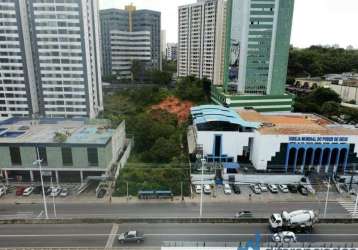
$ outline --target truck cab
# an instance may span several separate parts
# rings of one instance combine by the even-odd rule
[[[278,229],[282,228],[283,225],[283,221],[281,215],[278,213],[274,213],[274,215],[273,213],[269,219],[270,227],[272,231],[277,231]]]

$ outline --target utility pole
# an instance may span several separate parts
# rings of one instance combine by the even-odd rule
[[[181,200],[184,201],[183,190],[183,182],[181,182]]]
[[[56,208],[55,201],[55,195],[54,194],[52,195],[53,199],[53,203],[54,217],[57,218]],[[51,180],[50,178],[51,186],[51,190],[54,190],[52,179],[52,173],[51,175]]]
[[[357,164],[353,163],[351,174],[350,184],[349,187],[349,192],[352,188],[352,187],[354,175],[356,169],[356,165]]]
[[[200,204],[200,218],[202,218],[203,201],[203,180],[204,168],[205,160],[202,156],[201,161],[201,184],[200,182],[201,188]]]
[[[127,203],[129,199],[129,193],[128,188],[129,190],[128,186],[128,182],[126,182],[126,187],[127,193],[126,191],[127,199]]]
[[[37,158],[38,159],[33,162],[33,165],[35,165],[37,164],[39,168],[40,174],[41,183],[42,189],[43,202],[44,210],[46,218],[47,220],[48,218],[48,214],[46,200],[46,196],[44,188],[43,176],[42,173],[42,166],[41,164],[42,160],[40,159],[39,152],[38,148],[36,147]]]
[[[358,198],[358,194],[357,193],[356,198],[354,210],[354,212],[352,216],[354,219],[357,213]]]
[[[331,178],[330,180],[331,177],[329,177],[328,185],[327,190],[326,198],[324,212],[324,219],[326,216],[328,202],[329,193],[330,187],[330,182]]]

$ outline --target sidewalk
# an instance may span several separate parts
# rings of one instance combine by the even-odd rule
[[[319,201],[324,202],[326,195],[325,193],[319,193],[315,195],[303,196],[299,194],[286,194],[274,195],[266,193],[259,195],[252,194],[251,200],[247,194],[242,194],[238,195],[234,194],[225,196],[221,195],[214,197],[211,195],[203,195],[203,201],[213,203],[235,203],[239,202],[252,203],[261,203],[284,202],[315,202]],[[157,199],[141,200],[136,197],[118,197],[109,198],[109,196],[100,199],[93,196],[85,196],[81,195],[77,196],[59,197],[55,198],[56,203],[60,204],[71,203],[79,203],[83,204],[90,203],[104,204],[106,203],[110,204],[133,203],[152,203],[156,204],[173,203],[180,203],[184,202],[193,203],[200,203],[200,195],[195,194],[193,198],[185,197],[183,202],[180,196],[176,196],[173,200],[169,199]],[[0,198],[0,206],[3,204],[38,204],[43,202],[41,195],[32,195],[28,197],[18,197],[13,194],[9,194]],[[344,201],[351,200],[351,197],[340,195],[330,194],[329,199],[330,202]],[[46,197],[49,202],[52,201],[52,197]]]

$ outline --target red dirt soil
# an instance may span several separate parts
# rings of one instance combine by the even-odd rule
[[[153,110],[160,109],[165,110],[168,112],[177,116],[179,122],[183,122],[187,121],[188,118],[190,113],[190,108],[192,107],[193,103],[189,101],[182,101],[179,99],[175,97],[172,96],[167,98],[160,103],[151,107]]]

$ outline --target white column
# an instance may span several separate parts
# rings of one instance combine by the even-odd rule
[[[58,171],[55,171],[56,181],[57,185],[59,185],[59,175]]]
[[[7,170],[4,170],[4,174],[6,182],[7,186],[8,184],[8,175]]]
[[[81,183],[83,183],[83,171],[81,169],[80,173]]]
[[[31,182],[34,182],[34,175],[32,170],[30,170],[30,178]]]

